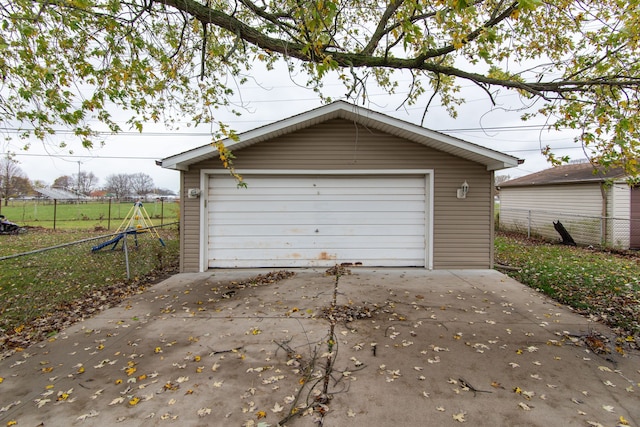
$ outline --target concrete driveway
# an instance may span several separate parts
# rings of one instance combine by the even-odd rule
[[[108,425],[275,426],[280,422],[289,426],[444,426],[465,423],[476,426],[640,426],[640,354],[605,341],[613,336],[606,328],[564,308],[496,271],[440,271],[352,268],[351,273],[309,269],[272,273],[262,270],[220,270],[199,274],[180,274],[41,343],[0,361],[0,425],[30,426]]]

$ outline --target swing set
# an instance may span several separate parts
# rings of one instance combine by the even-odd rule
[[[149,233],[157,238],[164,248],[165,244],[156,229],[153,225],[149,216],[141,201],[137,201],[133,205],[116,231],[115,237],[92,248],[92,252],[98,251],[108,246],[112,245],[112,251],[116,248],[119,242],[129,234],[134,236],[136,248],[138,245],[138,235],[144,233]]]

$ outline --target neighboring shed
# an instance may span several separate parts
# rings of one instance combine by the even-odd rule
[[[85,202],[89,200],[90,198],[82,194],[74,193],[66,190],[55,188],[49,188],[41,187],[39,188],[35,188],[35,191],[44,197],[49,199],[54,200],[69,202],[76,202],[80,201]]]
[[[553,222],[560,220],[578,244],[602,245],[624,249],[640,247],[640,232],[637,221],[632,220],[640,217],[640,196],[636,187],[630,186],[622,169],[617,168],[606,171],[593,167],[589,162],[555,167],[502,183],[499,187],[500,201],[500,229],[530,230],[534,233],[549,238],[560,238],[553,226]]]
[[[221,267],[298,267],[329,266],[339,263],[360,263],[365,266],[415,266],[429,268],[491,268],[493,260],[493,171],[516,166],[520,161],[516,158],[362,108],[339,101],[239,135],[239,141],[224,141],[236,157],[234,164],[248,186],[242,189],[222,166],[214,146],[207,145],[159,161],[162,167],[181,171],[181,271],[192,272]],[[468,194],[462,188],[466,182]]]

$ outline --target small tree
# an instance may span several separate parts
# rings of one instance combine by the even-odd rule
[[[84,171],[80,171],[79,173],[74,175],[74,179],[73,186],[78,192],[82,194],[89,195],[98,183],[99,179],[91,172]]]
[[[143,196],[153,191],[153,189],[155,186],[152,178],[147,174],[141,172],[130,175],[131,187],[134,193],[139,196]]]
[[[57,188],[64,189],[66,190],[71,188],[73,185],[73,178],[69,176],[65,175],[64,175],[55,179],[52,185],[53,188]]]
[[[7,156],[0,160],[0,198],[4,198],[5,207],[8,205],[8,200],[10,197],[14,197],[20,194],[20,190],[24,188],[24,180],[28,181],[25,174],[18,165],[18,162],[10,156]]]
[[[106,191],[114,194],[117,199],[121,199],[122,197],[127,195],[131,193],[131,182],[130,175],[122,173],[118,174],[112,174],[107,176],[105,185],[104,187]]]

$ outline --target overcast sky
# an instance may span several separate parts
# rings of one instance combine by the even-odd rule
[[[178,131],[168,131],[160,124],[147,125],[143,133],[132,131],[106,137],[106,145],[89,150],[83,148],[71,135],[63,134],[52,138],[52,143],[63,138],[75,155],[67,155],[69,148],[62,150],[35,140],[28,151],[21,150],[22,142],[14,141],[8,149],[16,153],[20,168],[33,180],[41,180],[50,185],[59,176],[77,174],[79,170],[94,172],[101,186],[109,174],[145,172],[152,177],[157,187],[179,191],[179,172],[161,169],[154,161],[210,143],[208,128],[194,129],[185,124]],[[528,122],[520,121],[524,106],[515,93],[508,93],[496,96],[497,106],[493,106],[487,95],[470,83],[462,82],[466,103],[458,108],[458,118],[452,119],[438,102],[434,102],[425,118],[424,127],[524,159],[525,163],[517,168],[500,171],[496,174],[518,177],[550,167],[540,152],[540,146],[550,145],[558,155],[568,154],[573,159],[581,159],[585,157],[580,147],[573,142],[574,133],[570,131],[552,132],[542,129],[544,119]],[[321,101],[313,91],[304,87],[305,77],[293,79],[281,68],[272,72],[255,71],[256,81],[242,87],[237,96],[247,108],[240,118],[222,109],[219,118],[237,131],[242,132],[321,106]],[[400,89],[397,95],[391,96],[376,88],[369,91],[369,102],[363,106],[375,111],[420,125],[427,96],[419,106],[401,106],[406,91]],[[325,84],[326,93],[339,100],[346,91],[340,83]],[[400,87],[408,87],[409,78],[398,75]],[[123,114],[123,123],[127,120]]]

